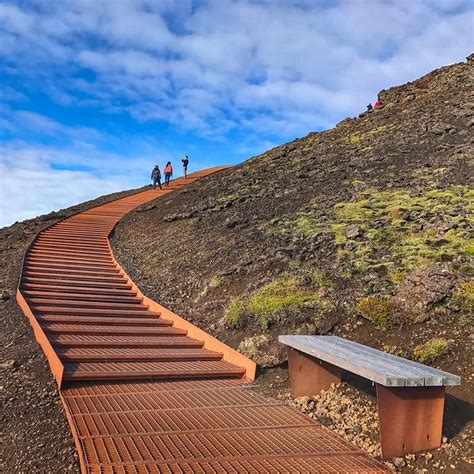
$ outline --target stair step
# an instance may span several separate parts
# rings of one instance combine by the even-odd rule
[[[50,261],[68,263],[92,263],[109,264],[115,265],[111,256],[104,255],[103,253],[92,255],[86,252],[80,254],[65,250],[61,251],[43,251],[31,250],[28,255],[29,260],[33,259],[36,261]]]
[[[58,356],[64,361],[87,361],[91,362],[110,361],[168,361],[191,360],[221,360],[222,353],[213,352],[203,349],[189,349],[183,348],[179,349],[159,348],[152,349],[148,348],[136,348],[132,349],[128,348],[67,348],[57,350]]]
[[[35,272],[25,272],[23,274],[22,283],[34,283],[32,284],[40,283],[40,284],[65,285],[98,288],[117,289],[131,289],[132,287],[125,279],[123,276],[108,278],[101,278],[78,276],[70,276],[64,275],[56,276],[46,273],[46,274]]]
[[[55,258],[57,257],[40,258],[29,256],[28,259],[28,265],[39,265],[53,267],[64,268],[72,268],[105,269],[109,269],[116,270],[117,266],[111,261],[107,262],[98,262],[94,260],[69,260],[66,258]]]
[[[237,367],[222,361],[172,361],[168,362],[90,362],[64,363],[64,376],[65,380],[83,380],[112,379],[116,380],[125,379],[133,379],[156,378],[176,379],[200,377],[212,378],[219,377],[234,377],[239,378],[244,375],[245,369]]]
[[[65,334],[55,335],[57,334],[49,334],[48,338],[55,347],[67,347],[110,348],[139,348],[143,347],[150,348],[171,348],[175,349],[182,348],[203,348],[204,342],[180,335],[158,336],[145,336],[145,337],[134,335],[103,335]]]
[[[54,273],[59,275],[63,274],[70,275],[78,274],[79,275],[91,276],[95,275],[99,277],[116,276],[121,276],[119,269],[90,270],[86,268],[76,268],[72,267],[66,268],[67,267],[61,268],[55,267],[54,265],[44,264],[33,264],[27,263],[25,267],[26,272],[30,272],[32,271],[37,272]]]
[[[82,287],[75,283],[69,284],[64,283],[60,285],[56,284],[52,281],[47,285],[48,280],[42,280],[42,283],[28,282],[27,280],[23,280],[21,285],[22,289],[27,289],[27,291],[45,291],[57,292],[58,296],[62,292],[66,293],[71,292],[87,295],[91,293],[105,296],[110,295],[121,295],[131,297],[136,297],[137,292],[130,289],[131,285],[124,284],[118,288],[114,288],[119,285],[109,285],[105,284],[99,285],[92,283],[88,286],[83,282],[81,283]]]
[[[52,229],[47,229],[40,234],[44,237],[55,236],[63,236],[67,237],[71,236],[75,237],[96,238],[103,238],[107,232],[90,229],[89,230],[85,229],[65,229],[56,228]]]
[[[101,236],[97,237],[78,236],[66,235],[56,233],[46,235],[42,234],[38,237],[38,241],[43,242],[41,243],[56,242],[64,243],[81,244],[95,246],[107,249],[108,247],[107,238],[105,234]]]
[[[65,308],[61,307],[33,306],[32,310],[40,315],[51,315],[55,314],[70,315],[86,315],[90,316],[94,315],[105,316],[109,315],[112,316],[137,316],[141,317],[145,314],[157,316],[161,314],[151,311],[131,310],[109,309],[81,308]]]
[[[40,241],[36,240],[31,248],[40,251],[47,251],[51,250],[60,251],[69,251],[81,253],[85,253],[93,255],[103,255],[105,254],[110,255],[110,250],[107,245],[101,245],[99,249],[97,246],[92,246],[81,244],[69,244],[65,243],[61,240],[56,243],[53,242],[43,243]]]
[[[40,311],[56,310],[56,307],[64,307],[72,309],[75,308],[82,308],[119,310],[123,311],[127,310],[136,311],[148,311],[148,306],[142,304],[137,298],[133,303],[113,302],[87,301],[68,300],[41,298],[29,298],[28,302]]]
[[[168,326],[164,327],[158,326],[154,327],[132,326],[126,326],[96,325],[69,324],[51,323],[41,323],[44,332],[50,334],[80,334],[115,335],[136,335],[146,337],[158,335],[162,335],[166,336],[173,335],[186,335],[188,331]]]
[[[131,317],[133,318],[110,316],[103,316],[67,315],[56,314],[52,315],[35,316],[39,322],[52,323],[81,324],[103,324],[115,326],[119,325],[150,326],[172,326],[174,322],[156,316],[144,317]]]
[[[82,293],[78,292],[69,292],[72,290],[61,292],[55,291],[33,290],[23,289],[23,294],[32,300],[34,298],[44,298],[46,302],[52,300],[60,299],[69,302],[82,301],[109,302],[113,303],[138,304],[142,303],[142,299],[137,297],[135,293],[120,295],[111,295],[100,293],[93,289],[89,288],[87,291]]]

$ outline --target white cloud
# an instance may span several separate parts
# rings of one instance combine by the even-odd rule
[[[83,90],[89,97],[81,102],[115,112],[127,111],[133,116],[145,120],[166,120],[186,130],[196,130],[207,136],[224,134],[243,123],[247,127],[255,123],[255,132],[273,134],[273,130],[260,127],[272,119],[283,120],[292,112],[302,133],[309,131],[303,111],[322,119],[313,126],[319,128],[360,110],[382,88],[411,79],[437,66],[463,58],[472,48],[472,10],[467,10],[470,2],[435,2],[431,0],[350,0],[342,2],[280,1],[274,3],[224,0],[204,2],[158,2],[123,0],[116,2],[108,0],[84,1],[71,0],[60,5],[53,3],[39,9],[21,8],[8,3],[0,8],[4,54],[20,68],[43,62],[48,67],[60,67],[59,76],[65,78],[61,96],[58,84],[48,85],[59,102],[69,101],[78,79],[71,79],[81,66],[99,74],[94,82],[82,81]],[[129,104],[118,106],[113,102],[116,97],[124,97]],[[464,13],[445,15],[463,9]]]
[[[129,138],[87,126],[61,123],[41,111],[31,112],[26,96],[31,91],[47,95],[60,106],[109,113],[112,120],[125,114],[139,122],[166,122],[175,130],[195,132],[205,138],[236,143],[242,153],[330,126],[345,117],[356,115],[382,89],[414,79],[436,67],[461,60],[474,49],[472,30],[474,6],[469,0],[274,0],[215,0],[203,1],[181,0],[67,0],[63,2],[7,1],[0,4],[0,72],[21,78],[24,90],[4,89],[0,98],[5,104],[20,100],[21,109],[6,105],[0,113],[0,133],[28,141],[28,134],[45,136],[63,142],[55,148],[14,141],[3,146],[1,155],[9,193],[21,188],[21,176],[34,176],[33,197],[14,197],[27,209],[35,203],[58,203],[68,196],[69,173],[53,168],[51,164],[80,165],[84,171],[77,171],[77,193],[97,185],[111,190],[126,174],[135,175],[142,166],[147,169],[156,149],[145,154],[125,152],[121,155],[101,152],[100,145],[107,142],[117,149]],[[62,197],[57,199],[41,190],[42,185],[52,187]]]
[[[0,145],[0,227],[11,224],[15,221],[34,217],[41,214],[67,207],[104,194],[149,184],[150,169],[155,162],[164,163],[169,159],[169,155],[137,154],[131,160],[119,155],[97,151],[90,143],[76,142],[74,149],[65,149],[43,146],[32,146],[24,142],[13,142],[6,145]]]

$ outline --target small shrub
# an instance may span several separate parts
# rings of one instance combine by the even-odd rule
[[[290,274],[284,273],[269,283],[265,285],[248,298],[233,301],[229,306],[225,314],[225,319],[227,323],[236,326],[241,322],[242,316],[245,313],[256,318],[263,329],[267,329],[274,319],[283,312],[295,307],[301,306],[305,303],[312,302],[319,303],[320,299],[318,295],[302,287],[298,278]]]
[[[413,355],[416,360],[422,363],[431,362],[443,355],[447,353],[449,348],[449,343],[447,340],[440,338],[434,338],[421,345],[416,346],[413,351]]]
[[[237,299],[232,301],[226,310],[224,318],[227,323],[234,327],[238,326],[241,320],[241,314],[244,309],[245,311],[245,303],[241,300]]]
[[[325,276],[322,272],[318,271],[314,271],[310,272],[309,277],[314,286],[318,288],[322,288],[331,287],[332,283],[330,279]]]
[[[293,306],[298,306],[311,301],[319,302],[318,296],[302,288],[298,280],[294,275],[284,274],[266,285],[256,292],[247,302],[247,309],[249,313],[257,317],[260,321],[262,328],[266,329],[272,321],[273,317]]]
[[[392,344],[384,344],[383,347],[383,351],[400,357],[401,356],[403,356],[403,350],[397,346]]]
[[[365,317],[372,322],[378,327],[382,329],[387,329],[391,324],[391,316],[392,306],[393,306],[391,297],[385,296],[377,296],[373,295],[362,298],[358,303],[356,307],[363,315]]]

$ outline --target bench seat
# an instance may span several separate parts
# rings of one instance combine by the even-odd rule
[[[447,386],[460,385],[461,381],[459,376],[368,347],[336,336],[298,336],[286,335],[278,337],[281,343],[348,371],[387,387]]]

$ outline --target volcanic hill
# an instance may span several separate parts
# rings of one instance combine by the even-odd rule
[[[461,375],[463,384],[448,391],[444,432],[448,440],[439,451],[396,462],[403,471],[420,468],[468,471],[473,428],[471,356],[474,291],[472,257],[474,250],[472,237],[474,121],[473,54],[464,62],[440,68],[413,82],[383,91],[378,95],[383,107],[344,120],[332,129],[307,136],[271,150],[240,165],[202,179],[188,187],[140,207],[120,221],[111,240],[116,257],[143,292],[254,359],[260,366],[261,389],[286,398],[288,386],[284,352],[276,340],[279,333],[336,334]],[[36,232],[73,213],[126,194],[121,193],[0,229],[2,354],[1,419],[3,429],[2,454],[7,472],[78,472],[71,436],[49,369],[27,321],[15,303],[14,296],[24,252]],[[298,400],[297,406],[376,455],[376,449],[369,439],[374,398],[347,386],[318,400]]]

